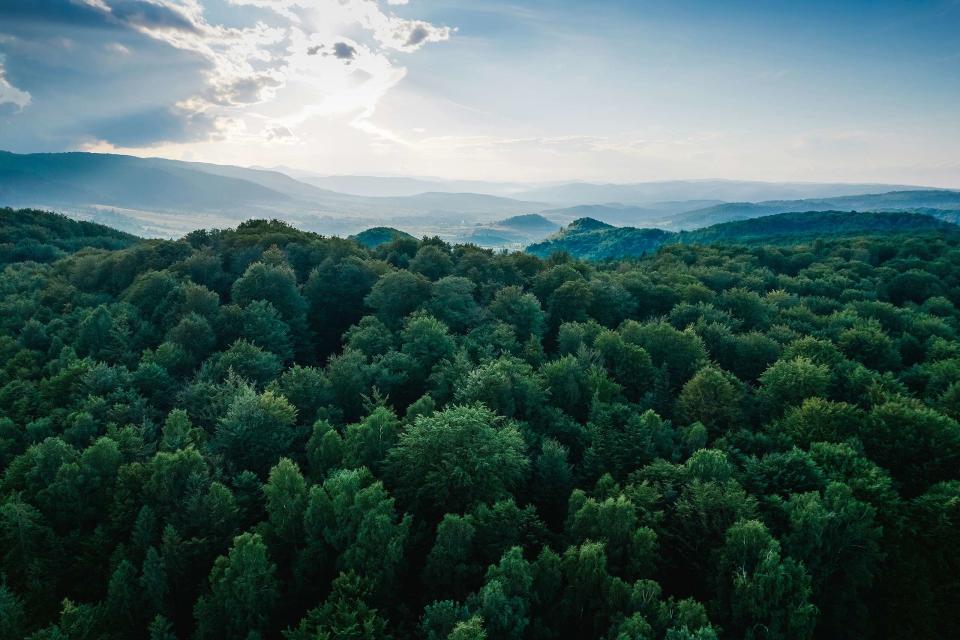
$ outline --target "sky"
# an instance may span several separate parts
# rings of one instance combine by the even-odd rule
[[[960,187],[960,0],[863,1],[775,0],[534,0],[523,2],[472,0],[0,0],[0,149],[18,152],[88,150],[252,166],[282,166],[322,174],[405,175],[534,182],[570,180],[625,182],[693,178],[892,183]]]

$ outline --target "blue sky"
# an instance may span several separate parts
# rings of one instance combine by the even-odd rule
[[[309,0],[2,0],[0,14],[0,147],[18,152],[87,149],[251,165],[285,165],[322,173],[407,174],[486,179],[627,181],[715,177],[778,180],[882,181],[960,187],[960,0],[896,2],[655,1]]]

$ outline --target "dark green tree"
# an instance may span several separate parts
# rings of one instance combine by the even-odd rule
[[[399,499],[416,513],[431,514],[462,511],[480,502],[486,502],[509,494],[522,480],[529,466],[523,441],[516,427],[503,421],[482,405],[453,407],[426,417],[421,417],[402,434],[397,445],[389,451],[387,458],[388,475]]]

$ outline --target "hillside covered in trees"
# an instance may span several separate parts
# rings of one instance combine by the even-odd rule
[[[527,252],[544,258],[561,251],[575,258],[590,260],[604,260],[640,257],[662,246],[672,244],[703,244],[722,243],[790,245],[826,237],[881,236],[895,234],[960,236],[960,227],[953,223],[927,214],[907,212],[807,211],[782,213],[753,218],[720,223],[690,231],[673,232],[655,228],[616,227],[591,218],[578,219],[551,237],[527,247]]]
[[[249,221],[232,230],[194,232],[177,241],[144,240],[48,214],[7,210],[0,221],[0,638],[421,639],[797,640],[844,638],[951,638],[960,624],[960,238],[937,227],[858,236],[813,241],[742,244],[733,232],[700,244],[658,244],[641,259],[589,263],[559,253],[546,258],[401,237],[373,247],[299,231],[280,222]]]
[[[137,242],[139,238],[99,224],[74,220],[62,215],[33,210],[0,208],[0,265],[27,260],[38,262],[51,262],[79,249],[86,248],[117,249],[127,247]]]

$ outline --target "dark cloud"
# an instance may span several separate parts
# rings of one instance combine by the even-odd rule
[[[115,19],[134,26],[155,29],[169,29],[195,33],[198,31],[197,26],[184,14],[171,7],[138,0],[107,0]]]
[[[423,25],[416,25],[410,33],[405,46],[416,46],[420,44],[430,35],[430,31]]]
[[[52,25],[64,24],[77,28],[82,27],[111,29],[135,27],[178,30],[188,32],[197,32],[197,27],[187,15],[172,7],[142,0],[105,0],[105,4],[110,8],[109,12],[81,2],[72,0],[0,0],[0,31],[7,32],[14,28],[41,29],[48,31]]]
[[[220,105],[233,105],[252,104],[260,101],[265,90],[281,86],[281,82],[271,75],[267,74],[261,74],[256,76],[240,78],[225,86],[218,87],[211,92],[210,100]]]
[[[357,51],[355,47],[346,42],[341,41],[334,44],[331,51],[326,52],[327,47],[324,45],[318,45],[310,46],[307,50],[307,54],[313,56],[320,54],[322,51],[324,56],[333,56],[341,60],[350,61],[356,57]]]
[[[260,19],[265,8],[225,9],[223,0],[203,0],[203,7],[216,21],[230,15],[229,26],[213,27],[190,11],[190,3],[170,0],[29,0],[0,0],[0,62],[6,82],[18,92],[9,95],[30,96],[30,104],[0,104],[0,148],[23,151],[76,148],[97,139],[119,146],[145,146],[203,138],[218,133],[214,112],[222,116],[225,108],[243,107],[269,98],[284,82],[291,38],[282,26]],[[380,49],[412,50],[441,36],[429,23],[404,20],[381,27],[360,26],[372,34]],[[333,57],[353,71],[356,59],[367,52],[348,39],[307,47],[307,54]],[[242,57],[234,65],[231,56]],[[367,75],[357,69],[358,78]]]
[[[120,116],[102,119],[91,123],[89,130],[91,135],[99,140],[104,140],[118,146],[133,147],[150,146],[166,142],[187,142],[207,139],[216,132],[216,119],[208,114],[174,107],[153,107]]]
[[[113,26],[103,11],[88,5],[68,0],[1,0],[0,5],[0,31],[7,32],[16,29],[35,27],[45,27],[48,31],[51,25],[67,24],[72,27],[106,27]]]
[[[209,116],[180,109],[175,106],[207,91],[210,61],[197,53],[176,49],[99,10],[64,0],[0,0],[0,53],[8,83],[32,96],[31,105],[11,115],[9,105],[0,114],[0,148],[18,151],[53,150],[78,147],[95,138],[120,146],[134,141],[147,145],[204,137],[214,131],[214,123]],[[142,2],[111,3],[124,8],[123,19],[166,29],[186,29],[183,16],[137,9]],[[236,87],[231,93],[239,98],[249,94],[250,87]],[[116,45],[123,47],[129,53],[118,54]]]
[[[336,58],[344,60],[353,60],[357,52],[355,48],[347,43],[343,42],[336,42],[333,47],[333,54]]]

